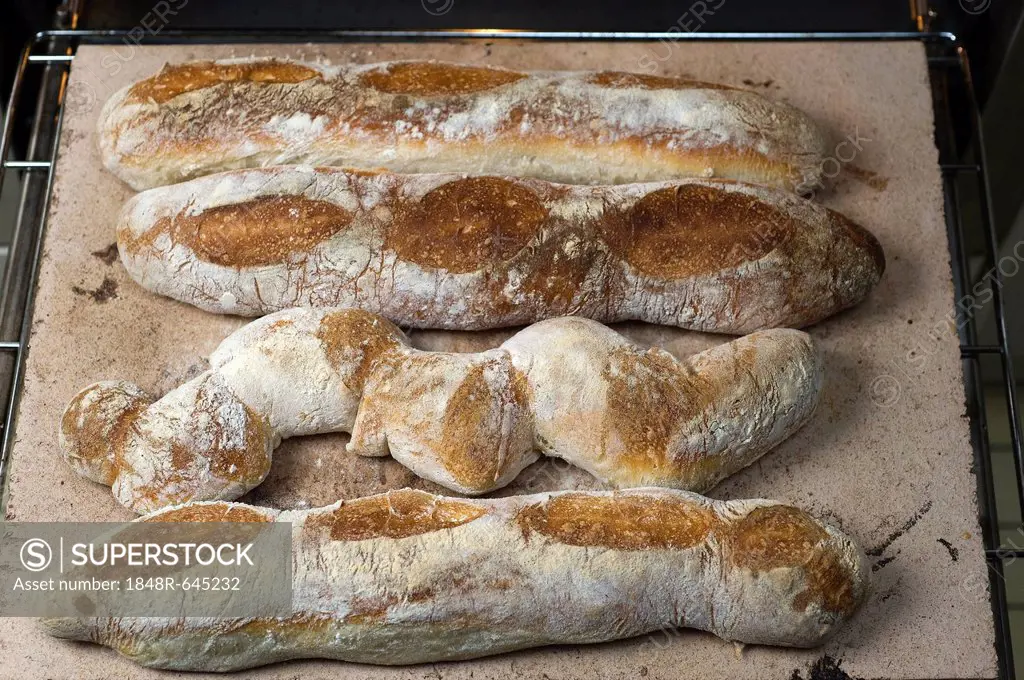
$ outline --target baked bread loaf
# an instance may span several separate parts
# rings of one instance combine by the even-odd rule
[[[138,191],[219,171],[290,163],[388,169],[403,172],[455,172],[525,176],[575,184],[609,184],[694,177],[720,177],[791,188],[810,187],[820,182],[823,162],[830,152],[827,137],[806,114],[790,106],[741,89],[683,79],[614,72],[569,72],[527,73],[485,66],[416,61],[344,66],[253,58],[168,65],[158,74],[113,94],[101,112],[97,130],[103,165]]]
[[[787,192],[731,182],[701,180],[604,187],[577,187],[514,178],[378,174],[289,166],[224,173],[141,193],[127,203],[118,221],[120,257],[131,276],[145,288],[212,312],[255,316],[291,307],[356,307],[385,316],[400,326],[467,330],[526,324],[563,315],[580,315],[604,322],[636,320],[703,331],[742,334],[765,328],[807,326],[862,300],[880,278],[885,258],[875,237],[846,218]]]
[[[446,498],[412,490],[395,491],[310,510],[285,511],[221,502],[201,503],[169,508],[144,521],[235,521],[292,522],[293,532],[293,614],[278,618],[56,618],[42,622],[51,635],[109,646],[143,666],[186,671],[230,671],[299,658],[321,657],[352,662],[395,665],[467,659],[541,645],[595,643],[679,627],[697,628],[738,643],[810,647],[820,644],[853,614],[868,592],[870,569],[863,553],[848,537],[797,508],[763,500],[714,501],[691,493],[658,489],[640,489],[618,492],[562,492],[486,500]]]
[[[616,487],[655,486],[703,490],[754,461],[802,426],[815,410],[821,388],[822,365],[807,334],[786,328],[752,334],[680,361],[660,349],[643,350],[597,322],[574,317],[549,320],[523,330],[496,349],[478,353],[423,352],[412,348],[399,330],[384,319],[359,310],[293,309],[265,317],[230,335],[210,357],[211,369],[155,401],[135,385],[121,382],[95,383],[74,397],[61,420],[60,445],[66,459],[81,475],[111,486],[118,501],[139,514],[190,500],[233,500],[261,483],[270,469],[273,451],[282,438],[336,431],[352,432],[348,450],[363,456],[392,456],[418,475],[463,494],[481,494],[505,486],[541,454],[562,458]]]

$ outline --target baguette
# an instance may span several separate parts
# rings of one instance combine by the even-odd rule
[[[863,552],[845,535],[794,507],[763,500],[714,501],[688,492],[641,488],[622,492],[565,492],[469,501],[404,489],[310,510],[284,511],[220,502],[174,507],[144,519],[150,521],[291,521],[293,529],[293,612],[290,616],[236,619],[174,618],[47,619],[42,623],[51,635],[106,645],[144,666],[185,671],[233,671],[292,659],[318,657],[361,663],[395,665],[467,659],[541,645],[595,643],[678,627],[696,628],[737,643],[809,647],[819,645],[853,614],[868,592],[870,569]]]
[[[845,217],[786,192],[736,183],[704,180],[606,187],[576,187],[515,178],[377,174],[287,166],[225,173],[141,193],[127,203],[117,223],[120,257],[131,276],[145,288],[212,312],[254,316],[296,306],[354,306],[386,317],[404,327],[471,330],[527,324],[551,317],[576,314],[604,322],[636,320],[703,331],[744,334],[767,327],[804,327],[861,301],[878,281],[885,259],[877,239]]]
[[[795,189],[817,185],[829,147],[825,134],[802,111],[747,90],[683,79],[614,72],[555,72],[530,74],[491,67],[412,61],[338,67],[312,63],[251,58],[165,66],[159,74],[128,86],[111,97],[102,110],[98,126],[99,149],[105,167],[138,191],[224,170],[292,163],[370,168],[383,167],[402,172],[462,172],[524,176],[577,184],[609,184],[693,177],[720,177]]]
[[[336,431],[352,432],[348,450],[362,456],[391,456],[421,477],[463,494],[476,495],[505,486],[541,454],[562,458],[614,486],[658,486],[704,491],[779,444],[809,419],[821,394],[822,366],[806,333],[784,329],[760,332],[679,361],[663,350],[641,350],[613,331],[593,321],[576,318],[555,319],[528,327],[492,351],[462,354],[418,351],[388,321],[362,311],[295,309],[262,318],[229,336],[210,357],[211,369],[155,401],[135,385],[112,381],[96,383],[75,396],[60,421],[60,446],[66,460],[79,474],[112,487],[117,501],[140,514],[187,501],[235,499],[260,484],[270,469],[273,451],[282,438]]]

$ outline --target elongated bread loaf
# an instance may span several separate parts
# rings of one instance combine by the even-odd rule
[[[762,500],[714,501],[687,492],[639,488],[621,492],[566,492],[470,501],[403,490],[311,510],[284,511],[220,502],[175,507],[145,518],[150,521],[276,521],[293,523],[293,615],[279,618],[218,619],[176,618],[48,619],[43,624],[52,635],[106,645],[144,666],[176,670],[229,671],[298,658],[322,657],[353,662],[393,665],[465,659],[554,643],[595,643],[678,627],[698,628],[734,642],[805,647],[819,645],[853,614],[868,592],[870,569],[862,552],[847,536],[793,507]]]
[[[784,329],[759,332],[680,361],[660,349],[642,350],[608,328],[581,318],[558,318],[526,328],[497,349],[476,353],[423,352],[410,347],[401,332],[386,320],[358,310],[293,309],[265,317],[230,335],[210,357],[211,369],[155,401],[134,384],[113,381],[94,384],[78,394],[64,412],[59,441],[66,460],[83,476],[111,486],[118,502],[139,513],[193,500],[233,500],[263,482],[280,438],[336,431],[352,432],[349,450],[363,456],[391,456],[420,476],[464,494],[480,494],[505,486],[542,453],[564,459],[615,486],[660,486],[702,491],[765,454],[806,422],[816,407],[822,382],[822,366],[806,333]]]
[[[99,118],[98,139],[104,166],[137,190],[173,183],[222,170],[292,163],[369,168],[385,167],[400,172],[461,172],[525,176],[578,184],[608,184],[693,177],[721,177],[790,188],[811,187],[820,180],[828,148],[827,138],[804,112],[749,91],[683,79],[614,72],[525,73],[490,67],[415,61],[340,67],[261,58],[167,65],[159,74],[131,85],[110,97]]]
[[[526,324],[561,315],[579,315],[605,322],[636,320],[706,331],[742,334],[770,327],[805,327],[862,300],[880,278],[885,260],[876,238],[841,215],[786,192],[730,182],[692,180],[680,183],[579,187],[512,178],[377,174],[287,166],[225,173],[141,193],[127,203],[118,222],[120,257],[131,276],[144,287],[209,311],[253,316],[297,306],[347,306],[380,314],[402,326],[453,329],[477,329]]]

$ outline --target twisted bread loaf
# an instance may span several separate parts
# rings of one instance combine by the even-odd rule
[[[179,506],[145,518],[150,521],[227,521],[292,522],[293,530],[293,614],[287,617],[235,619],[168,618],[44,619],[51,635],[106,645],[144,666],[188,671],[229,671],[298,658],[322,657],[353,662],[391,665],[466,659],[542,645],[593,643],[683,626],[707,631],[727,640],[743,643],[808,647],[820,644],[853,614],[868,592],[870,568],[862,552],[847,536],[796,508],[763,500],[713,501],[691,493],[657,489],[640,489],[618,492],[564,492],[483,500],[445,498],[407,489],[310,510],[284,511],[220,502]]]
[[[469,330],[526,324],[561,315],[579,315],[606,322],[636,320],[713,332],[744,334],[763,328],[807,326],[862,300],[879,280],[885,260],[876,238],[841,215],[785,192],[735,183],[694,180],[680,183],[590,187],[555,185],[535,180],[439,175],[400,176],[297,167],[279,167],[226,173],[139,194],[126,205],[119,220],[118,239],[122,262],[135,280],[148,289],[214,312],[254,316],[295,306],[353,306],[382,315],[403,326]]]
[[[160,73],[113,94],[99,117],[98,136],[103,165],[137,190],[173,183],[222,170],[292,163],[358,167],[383,167],[402,172],[457,172],[527,176],[576,184],[617,183],[714,176],[792,188],[811,187],[820,181],[829,141],[809,117],[797,109],[750,91],[690,80],[613,72],[525,73],[489,67],[414,61],[338,67],[263,58],[167,65]]]
[[[357,310],[293,309],[259,319],[228,337],[210,357],[211,369],[154,402],[136,386],[121,382],[99,382],[76,395],[61,418],[60,444],[66,460],[82,475],[111,486],[118,502],[139,513],[193,500],[231,500],[258,486],[268,473],[274,449],[283,437],[338,431],[352,432],[348,450],[363,456],[391,456],[420,476],[464,494],[481,494],[504,486],[542,453],[564,459],[616,487],[648,485],[703,490],[747,465],[788,437],[808,420],[818,402],[823,370],[806,333],[784,329],[760,332],[679,361],[660,349],[642,351],[611,330],[585,318],[560,318],[530,326],[494,350],[460,355],[411,349],[401,332],[382,318]]]

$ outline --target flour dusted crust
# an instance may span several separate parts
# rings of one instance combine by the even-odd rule
[[[186,618],[46,619],[42,624],[54,636],[103,644],[147,667],[192,671],[231,671],[297,658],[321,657],[353,662],[391,665],[466,659],[542,645],[594,643],[679,627],[696,628],[739,643],[808,647],[820,644],[851,616],[868,593],[870,569],[862,551],[845,535],[794,507],[763,500],[714,501],[691,493],[659,489],[639,489],[615,492],[561,492],[487,500],[454,499],[406,489],[309,510],[283,511],[219,502],[169,508],[145,521],[291,521],[293,528],[293,614],[279,618],[218,619]]]
[[[370,168],[384,167],[401,172],[459,172],[524,176],[577,184],[610,184],[692,177],[720,177],[790,188],[811,187],[821,180],[822,162],[829,154],[828,139],[807,115],[790,106],[742,89],[682,79],[616,72],[567,72],[525,73],[491,67],[416,61],[344,66],[252,58],[168,65],[158,74],[127,87],[109,98],[99,119],[98,138],[104,166],[138,190],[164,185],[223,170],[293,163]]]
[[[807,334],[786,328],[759,332],[680,361],[660,349],[642,350],[609,328],[583,318],[559,318],[529,326],[497,348],[479,353],[423,352],[410,347],[402,333],[384,319],[359,310],[299,308],[263,317],[230,335],[210,357],[211,369],[155,401],[129,383],[110,381],[94,384],[76,395],[62,417],[59,446],[78,473],[111,486],[117,500],[139,513],[192,500],[233,500],[261,483],[270,468],[273,451],[282,438],[336,431],[351,431],[350,452],[368,456],[390,455],[420,476],[463,494],[480,494],[505,486],[541,454],[562,458],[616,487],[652,486],[704,490],[749,464],[787,438],[810,418],[819,399],[823,367]]]
[[[804,327],[861,301],[878,281],[885,266],[881,247],[870,233],[839,214],[783,191],[730,182],[706,180],[596,187],[559,185],[528,179],[450,175],[400,175],[292,166],[229,172],[143,192],[127,203],[117,223],[120,256],[132,278],[148,289],[213,312],[255,316],[295,306],[356,307],[385,316],[401,326],[468,330],[525,324],[563,315],[579,315],[605,322],[637,320],[704,331],[742,334],[769,327]]]

